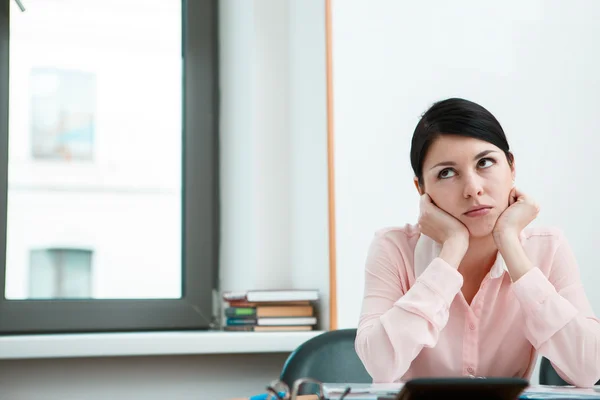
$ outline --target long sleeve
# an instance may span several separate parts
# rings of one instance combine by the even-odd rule
[[[358,355],[374,382],[394,382],[399,380],[406,372],[423,347],[432,347],[436,345],[440,332],[445,326],[449,317],[449,308],[455,296],[461,290],[463,279],[460,273],[440,258],[435,258],[409,289],[405,262],[400,250],[384,236],[377,235],[371,245],[366,263],[364,297],[355,346]]]
[[[525,333],[527,338],[542,356],[548,358],[561,377],[570,383],[582,387],[592,386],[600,377],[600,324],[593,312],[586,296],[580,279],[578,265],[567,241],[562,234],[554,255],[548,280],[538,268],[533,268],[513,284],[513,290],[520,303],[525,316]]]

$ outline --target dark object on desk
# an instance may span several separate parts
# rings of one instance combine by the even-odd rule
[[[372,383],[372,379],[365,369],[355,351],[354,345],[356,334],[356,329],[341,329],[324,333],[309,340],[298,347],[288,358],[284,365],[280,379],[291,387],[296,379],[307,378],[312,378],[321,382],[334,383]],[[300,394],[309,394],[318,393],[318,388],[306,385],[300,389]]]
[[[529,384],[527,380],[516,378],[507,378],[494,377],[490,378],[420,378],[407,381],[398,395],[395,400],[426,400],[458,398],[462,400],[513,400],[517,399],[519,395]]]
[[[543,385],[548,385],[565,386],[572,385],[560,377],[547,358],[542,357],[540,365],[539,382]],[[600,386],[600,380],[595,384]]]

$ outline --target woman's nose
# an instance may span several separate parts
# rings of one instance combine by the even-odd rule
[[[483,186],[480,178],[476,174],[472,174],[465,177],[464,188],[464,197],[469,198],[481,196],[483,193]]]

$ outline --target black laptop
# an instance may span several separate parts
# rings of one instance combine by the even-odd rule
[[[501,377],[479,378],[466,378],[459,377],[455,378],[418,378],[406,382],[399,393],[394,396],[379,397],[378,400],[427,400],[450,399],[473,400],[516,400],[529,384],[527,380],[519,378],[505,378]]]

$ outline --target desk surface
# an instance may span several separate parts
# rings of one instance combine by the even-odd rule
[[[318,400],[318,397],[315,395],[302,395],[304,396],[300,396],[296,399],[301,400]],[[236,399],[230,399],[233,400],[249,400],[246,398],[238,398]]]

